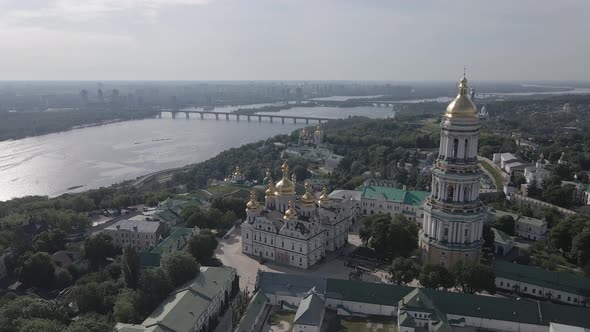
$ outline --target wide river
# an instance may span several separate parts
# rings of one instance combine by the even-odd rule
[[[238,121],[186,119],[181,116],[176,119],[166,118],[129,121],[79,129],[17,140],[0,142],[0,200],[29,195],[41,195],[56,196],[68,191],[70,187],[83,186],[73,191],[81,191],[106,186],[160,170],[184,166],[206,160],[227,149],[274,136],[278,134],[287,134],[306,125],[300,124]],[[349,115],[364,115],[372,117],[384,117],[391,116],[391,109],[387,113],[385,108],[362,108],[343,109],[339,117],[345,117]],[[310,116],[327,117],[336,117],[336,110],[317,110]]]

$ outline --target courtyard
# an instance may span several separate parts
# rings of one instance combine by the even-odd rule
[[[236,268],[240,277],[240,289],[247,289],[251,291],[254,287],[258,270],[270,272],[285,273],[300,275],[313,275],[319,277],[326,277],[338,279],[349,279],[349,274],[354,270],[344,264],[349,260],[344,254],[349,252],[355,249],[358,242],[358,236],[353,233],[349,235],[349,243],[345,249],[340,253],[332,253],[327,256],[325,262],[316,265],[308,269],[303,269],[275,264],[270,260],[261,265],[258,260],[246,255],[241,252],[242,245],[241,236],[241,229],[238,225],[232,232],[227,234],[224,239],[220,239],[219,245],[215,251],[215,257],[219,259],[224,265]],[[379,282],[387,282],[387,272],[380,270],[362,273],[362,281]]]

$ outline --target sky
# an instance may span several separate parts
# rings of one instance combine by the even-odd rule
[[[280,0],[0,0],[0,80],[389,80],[398,81],[453,80],[462,75],[463,67],[467,67],[468,76],[481,80],[590,80],[590,0]]]

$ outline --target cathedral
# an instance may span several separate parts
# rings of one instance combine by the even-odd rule
[[[441,131],[439,155],[432,169],[432,189],[431,194],[426,200],[423,206],[424,213],[423,226],[419,237],[421,253],[424,263],[441,264],[445,266],[451,266],[460,261],[475,262],[479,260],[481,253],[484,218],[484,208],[479,199],[479,191],[481,174],[477,158],[478,143],[480,124],[476,106],[467,94],[467,81],[465,77],[459,81],[459,93],[449,105],[441,121]]]
[[[241,228],[242,244],[242,252],[249,255],[283,264],[306,269],[317,263],[325,256],[327,251],[334,251],[346,245],[348,237],[348,230],[352,222],[354,203],[348,200],[337,201],[330,199],[326,187],[318,198],[313,192],[310,185],[306,182],[305,193],[299,197],[296,194],[296,178],[289,178],[289,167],[286,161],[282,167],[282,179],[275,185],[272,179],[268,180],[264,204],[258,202],[256,192],[252,191],[246,207],[247,218],[242,224]]]

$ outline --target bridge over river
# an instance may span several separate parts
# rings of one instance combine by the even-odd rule
[[[272,124],[276,120],[284,124],[286,120],[291,121],[295,124],[299,121],[308,124],[312,122],[322,123],[334,119],[330,118],[301,116],[260,114],[241,114],[229,112],[202,111],[196,110],[184,110],[180,111],[174,110],[160,111],[157,116],[161,117],[162,113],[167,112],[172,114],[172,118],[176,118],[181,112],[185,115],[186,119],[189,119],[191,113],[195,114],[199,114],[200,119],[206,119],[204,118],[219,120],[225,118],[225,120],[235,120],[239,121],[243,119],[247,120],[249,123],[253,118],[262,123],[262,118],[269,119]]]

